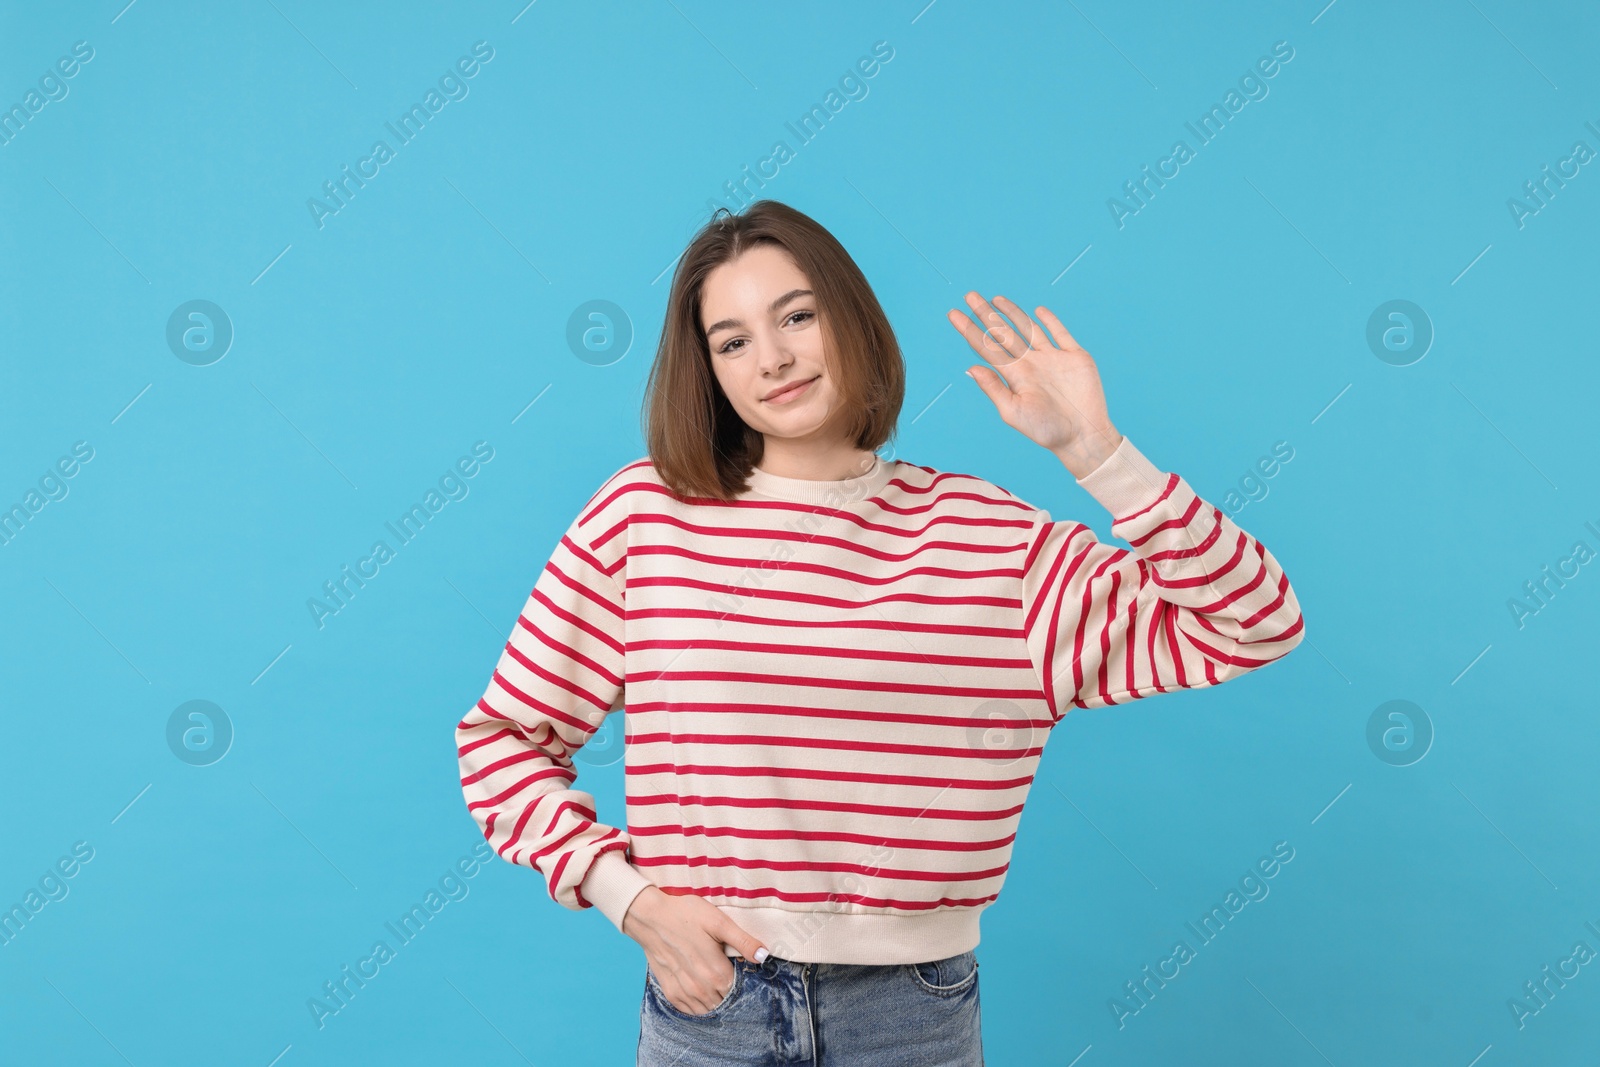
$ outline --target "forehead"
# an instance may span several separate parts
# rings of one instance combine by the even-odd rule
[[[737,257],[716,267],[707,275],[702,294],[702,318],[707,321],[722,317],[715,309],[720,306],[732,313],[742,305],[753,304],[764,308],[773,297],[795,288],[810,288],[808,280],[785,248],[769,244],[763,244],[746,250]]]

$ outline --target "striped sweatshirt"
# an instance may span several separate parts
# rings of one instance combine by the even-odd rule
[[[647,886],[706,899],[781,958],[807,962],[894,964],[944,959],[978,945],[980,913],[999,897],[1028,791],[1050,730],[1067,713],[1225,681],[1284,656],[1304,634],[1298,603],[1275,557],[1175,474],[1158,469],[1127,440],[1078,484],[1108,510],[1127,549],[1100,542],[1085,524],[1057,520],[986,479],[878,457],[868,473],[840,481],[799,480],[753,470],[750,490],[730,501],[674,495],[644,457],[617,470],[582,507],[540,573],[481,698],[454,730],[468,811],[502,860],[539,870],[554,901],[573,910],[596,907],[620,930],[629,904]],[[604,823],[577,778],[574,755],[616,711],[623,714],[626,827]]]

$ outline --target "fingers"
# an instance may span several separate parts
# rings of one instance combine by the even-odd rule
[[[985,360],[994,365],[998,365],[1010,362],[1013,357],[997,342],[991,334],[965,314],[953,309],[947,314],[947,318],[973,349]]]
[[[1009,385],[994,370],[987,368],[973,368],[967,372],[973,379],[984,393],[994,404],[1003,421],[1011,424],[1009,408],[1013,398]]]
[[[1037,350],[1049,346],[1049,340],[1044,332],[1022,308],[1003,296],[997,294],[994,300],[995,305],[1021,330],[1028,349]]]
[[[966,294],[966,302],[977,316],[992,343],[1012,358],[1021,358],[1030,349],[1029,336],[1034,327],[1032,321],[1018,309],[1018,317],[1010,323],[987,301],[982,298],[975,290]]]
[[[730,961],[727,975],[719,975],[711,981],[709,991],[694,1010],[695,1014],[704,1014],[709,1012],[724,1000],[730,991],[737,976]]]
[[[706,1014],[719,1005],[727,997],[738,975],[729,957],[719,951],[720,964],[710,964],[712,974],[703,977],[698,966],[688,966],[675,970],[650,966],[661,989],[671,1004],[687,1014]]]
[[[1082,349],[1057,316],[1046,307],[1040,306],[1036,310],[1040,320],[1049,331],[1052,338],[1057,347],[1063,350]]]
[[[721,941],[737,950],[742,957],[758,964],[763,963],[770,953],[759,939],[749,934],[731,920],[724,917],[724,921],[715,934]]]
[[[957,310],[951,310],[947,316],[952,325],[961,333],[975,352],[992,365],[1003,366],[1022,356],[1028,349],[1025,338],[976,292],[966,294],[966,302],[978,319],[977,323]]]
[[[725,954],[719,951],[719,956],[722,962],[726,964],[726,972],[719,969],[710,982],[710,989],[706,995],[709,999],[698,1011],[703,1014],[710,1011],[725,999],[737,978],[736,970],[732,962]]]
[[[976,352],[992,365],[1002,367],[1012,359],[1022,358],[1028,351],[1042,349],[1051,345],[1064,351],[1083,351],[1082,347],[1055,314],[1044,306],[1036,307],[1039,324],[1011,300],[997,294],[992,305],[974,291],[966,294],[966,301],[982,325],[953,309],[947,317]]]

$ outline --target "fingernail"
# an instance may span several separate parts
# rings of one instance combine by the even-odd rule
[[[769,952],[765,947],[761,947],[756,952],[754,956],[755,962],[760,963],[764,963],[769,956]]]

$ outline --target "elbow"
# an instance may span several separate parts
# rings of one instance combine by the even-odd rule
[[[1265,615],[1255,621],[1253,639],[1245,642],[1269,661],[1283,657],[1300,644],[1305,634],[1305,620],[1299,603],[1286,575],[1281,575],[1276,601]]]
[[[1283,589],[1283,603],[1279,616],[1286,624],[1282,639],[1284,643],[1283,654],[1286,654],[1301,643],[1305,636],[1306,625],[1301,606],[1285,575]]]
[[[1305,637],[1306,623],[1299,603],[1285,576],[1282,583],[1280,601],[1276,608],[1264,622],[1261,643],[1257,646],[1263,651],[1271,650],[1273,659],[1281,658],[1298,646]]]
[[[1286,655],[1301,643],[1305,635],[1305,624],[1303,615],[1296,608],[1294,620],[1281,642],[1282,648],[1279,658]]]

